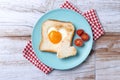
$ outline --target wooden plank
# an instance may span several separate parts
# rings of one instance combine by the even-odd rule
[[[108,36],[118,36],[119,37],[120,36],[120,32],[105,32],[105,35]]]
[[[63,71],[55,70],[51,73],[48,75],[44,74],[43,72],[38,69],[28,61],[22,56],[22,51],[26,44],[29,39],[30,41],[30,37],[0,37],[0,44],[3,44],[1,45],[0,46],[0,67],[1,65],[0,70],[0,80],[8,80],[6,79],[13,80],[17,80],[15,79],[20,80],[22,79],[29,80],[39,79],[44,80],[54,80],[52,79],[59,80],[71,80],[69,79],[76,80],[94,80],[95,75],[94,72],[94,55],[92,51],[91,53],[85,62],[79,66],[71,70]]]
[[[104,36],[100,38],[96,43],[95,47],[96,61],[96,69],[106,68],[120,66],[120,37],[118,36]]]
[[[27,36],[31,35],[32,30],[35,24],[42,15],[49,10],[50,7],[51,9],[52,3],[52,2],[48,0],[41,0],[43,1],[39,0],[34,1],[32,0],[20,0],[22,1],[17,0],[13,1],[7,0],[0,0],[0,36]]]
[[[115,67],[113,68],[108,68],[104,69],[96,70],[96,80],[120,80],[120,67]]]
[[[1,15],[0,13],[0,36],[27,36],[31,35],[32,30],[34,25],[37,21],[39,18],[43,13],[38,14],[34,13],[29,12],[31,13],[26,13],[25,11],[25,13],[10,11],[12,10],[2,10],[1,12],[0,10]],[[9,15],[7,14],[5,13],[9,13]]]
[[[1,69],[0,72],[1,70],[0,76],[0,80],[9,80],[7,79],[12,80],[22,80],[20,79],[24,80],[22,79],[27,80],[34,80],[38,79],[43,80],[95,80],[94,77],[95,77],[94,72],[94,71],[87,72],[81,73],[72,73],[70,72],[69,74],[59,75],[59,73],[55,74],[54,73],[53,71],[51,74],[47,75],[35,68],[34,66],[30,65],[28,66],[22,66],[24,67],[20,66],[14,66],[16,67],[12,66],[1,66],[2,71]]]
[[[0,36],[26,36],[31,35],[32,29],[32,28],[40,17],[46,12],[53,9],[60,8],[58,7],[66,1],[64,0],[51,0],[53,1],[45,0],[35,0],[37,1],[29,0],[23,0],[21,1],[17,0],[13,1],[7,0],[0,0]],[[88,1],[78,0],[74,0],[69,2],[73,3],[76,7],[77,7],[81,9],[83,11],[89,10],[90,8],[94,8],[96,9],[101,22],[106,32],[119,32],[120,30],[120,26],[119,28],[120,22],[119,24],[120,19],[120,15],[119,8],[120,7],[119,2],[120,4],[119,0],[111,1],[103,1],[105,0],[97,1]],[[8,13],[10,14],[5,14]],[[99,4],[101,5],[98,5]]]
[[[118,36],[105,36],[101,37],[96,43],[95,48],[95,54],[96,56],[95,61],[96,67],[95,65],[96,69],[95,67],[96,71],[96,80],[114,80],[112,79],[117,80],[119,80],[120,78],[120,37]]]
[[[9,0],[0,0],[0,9],[3,9],[1,10],[5,9],[13,11],[17,12],[15,11],[20,12],[24,12],[22,13],[27,12],[46,12],[50,7],[51,9],[51,7],[53,4],[54,0],[51,1],[47,0],[35,0],[37,1],[29,0],[17,0],[13,1]]]
[[[120,9],[119,11],[120,7],[120,1],[118,0],[113,0],[115,1],[111,0],[107,1],[109,0],[91,0],[87,1],[83,0],[85,1],[81,0],[77,0],[77,2],[76,6],[82,10],[82,11],[86,11],[90,9],[95,9],[96,10],[99,17],[100,21],[102,24],[106,32],[120,32],[120,26],[119,28],[120,22],[119,24],[120,18]]]
[[[88,72],[86,73],[76,74],[77,77],[72,80],[95,80],[95,77],[94,72]],[[65,78],[64,80],[66,80]],[[69,78],[68,80],[70,80]],[[78,76],[79,76],[79,77],[78,78]]]
[[[119,12],[120,6],[120,1],[118,0],[111,0],[107,1],[103,0],[92,0],[88,1],[84,0],[75,0],[69,1],[72,3],[77,7],[83,11],[83,12],[93,8],[97,10],[97,13],[104,28],[106,33],[106,35],[102,37],[97,41],[96,40],[96,45],[94,46],[94,50],[83,64],[71,70],[66,71],[62,71],[54,70],[51,74],[47,75],[40,71],[29,62],[22,56],[22,51],[28,40],[30,40],[30,34],[31,35],[33,27],[37,21],[42,15],[50,10],[51,10],[55,9],[60,7],[59,6],[65,2],[65,0],[51,0],[53,1],[47,0],[35,0],[37,1],[29,0],[13,0],[15,1],[7,0],[0,0],[0,36],[22,36],[20,37],[0,37],[0,48],[0,80],[23,80],[21,79],[28,80],[34,80],[38,79],[45,80],[95,80],[96,77],[96,80],[114,80],[112,79],[119,80],[120,78],[120,55],[120,36],[120,26],[119,28],[120,22],[119,24],[120,18],[120,10]],[[22,37],[24,36],[29,36],[29,37]]]
[[[106,32],[120,32],[120,26],[119,28],[120,22],[119,24],[120,18],[120,10],[119,12],[120,6],[120,1],[118,0],[113,0],[115,1],[111,0],[108,1],[104,0],[88,0],[90,1],[82,0],[71,0],[70,2],[73,4],[79,9],[83,12],[85,12],[91,9],[95,9],[96,10],[101,23],[102,23],[103,27],[104,28]],[[58,1],[60,0],[55,0],[54,5],[52,9],[55,9],[57,7],[58,9],[60,5],[64,2],[66,1],[64,0],[62,0]]]
[[[95,60],[95,65],[96,63],[95,67],[96,71],[95,70],[96,74],[96,80],[114,80],[112,79],[117,80],[119,80],[120,78],[120,66],[119,68],[120,64],[120,49],[119,51],[120,47],[120,38],[119,34],[118,36],[113,35],[115,36],[105,36],[101,37],[98,41],[96,41],[95,49],[94,47],[95,53],[95,57],[96,55]]]

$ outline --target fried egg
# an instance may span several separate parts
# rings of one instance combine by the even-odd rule
[[[54,27],[50,27],[48,30],[48,37],[50,41],[54,44],[57,44],[61,42],[67,35],[67,33],[65,29],[64,28],[58,29]]]

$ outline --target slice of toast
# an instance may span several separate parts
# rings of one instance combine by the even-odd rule
[[[69,41],[65,40],[67,41],[63,41],[60,45],[57,52],[57,57],[60,58],[64,58],[72,56],[75,56],[77,52],[78,51],[74,48],[76,47],[70,46]],[[63,47],[63,45],[64,45],[64,46]]]
[[[76,53],[76,49],[75,48],[70,46],[71,44],[74,33],[74,29],[75,31],[73,24],[69,22],[66,22],[54,20],[46,20],[42,25],[42,38],[40,43],[39,48],[41,51],[54,52],[56,52],[58,56],[58,58],[63,58],[75,55]],[[57,44],[55,44],[51,43],[51,42],[48,37],[48,32],[50,28],[52,28],[53,27],[59,31],[61,28],[64,29],[65,29],[67,36],[63,39]],[[62,53],[65,51],[66,55]],[[62,49],[65,48],[64,50]],[[69,50],[68,52],[66,51]],[[69,55],[68,53],[69,51]],[[61,51],[62,50],[64,51]]]

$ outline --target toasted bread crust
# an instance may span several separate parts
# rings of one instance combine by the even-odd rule
[[[61,27],[64,27],[64,28],[68,33],[71,33],[69,34],[71,36],[69,38],[70,45],[69,46],[71,46],[72,40],[73,39],[74,31],[75,31],[75,29],[73,25],[71,22],[64,22],[64,21],[52,20],[52,19],[50,19],[44,22],[43,22],[43,24],[42,24],[42,29],[41,30],[43,31],[41,32],[41,37],[43,38],[41,40],[39,45],[39,50],[41,50],[41,51],[52,52],[54,53],[58,51],[51,48],[50,49],[48,48],[46,49],[45,46],[43,47],[44,44],[45,42],[44,41],[45,41],[45,38],[44,38],[44,33],[46,33],[44,32],[43,27],[44,27],[44,25],[46,25],[47,24],[47,22],[51,21],[50,22],[53,22],[54,24],[53,25],[55,26],[55,28],[57,28],[57,29],[61,29]],[[74,50],[73,51],[70,56],[73,56],[76,55],[76,49]],[[61,53],[60,54],[58,54],[58,58],[65,58],[65,57],[61,56]],[[66,57],[69,57],[69,56],[66,56]],[[64,26],[65,26],[65,27]],[[47,45],[46,45],[47,46]]]

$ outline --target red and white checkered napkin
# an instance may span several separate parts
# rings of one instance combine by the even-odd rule
[[[78,9],[70,3],[67,1],[60,7],[63,8],[70,9],[75,11],[83,15],[86,19],[90,25],[92,29],[93,32],[94,40],[97,40],[100,36],[104,34],[104,31],[102,27],[96,14],[94,9],[88,11],[84,13],[83,13]],[[43,72],[47,74],[53,70],[53,69],[47,66],[40,61],[36,56],[33,50],[31,41],[29,41],[23,51],[23,56],[27,59],[38,68],[43,71]]]
[[[49,67],[42,63],[36,56],[33,50],[31,41],[29,41],[23,51],[23,56],[27,59],[38,68],[43,71],[43,72],[47,74],[48,73],[52,71],[52,68]]]

